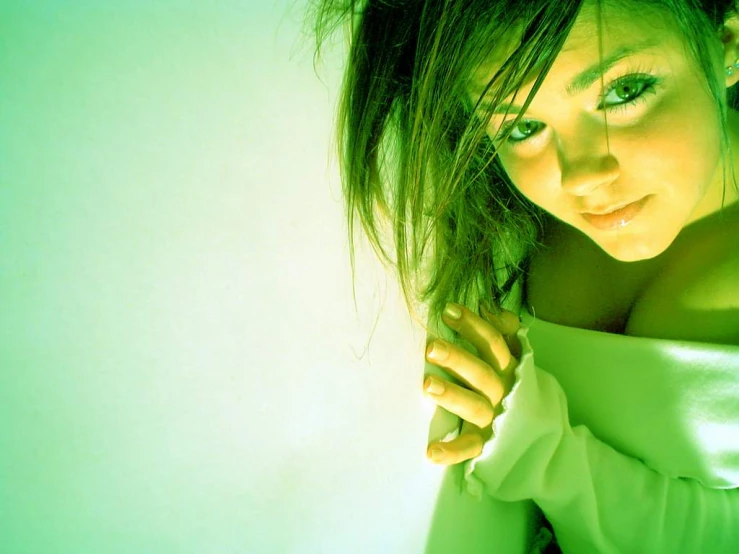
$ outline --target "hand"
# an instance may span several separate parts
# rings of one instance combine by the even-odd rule
[[[515,381],[514,369],[518,366],[522,346],[515,335],[520,326],[520,320],[514,313],[505,310],[498,316],[484,310],[487,320],[458,304],[450,304],[461,309],[462,313],[460,320],[454,320],[444,313],[442,317],[445,324],[457,332],[476,348],[479,358],[463,348],[439,339],[432,339],[427,345],[426,355],[429,362],[450,371],[469,388],[459,386],[437,376],[427,376],[424,382],[424,390],[438,405],[462,418],[463,424],[459,436],[447,442],[435,442],[428,445],[427,455],[437,464],[452,465],[476,457],[482,452],[483,445],[492,435],[492,420],[502,412],[501,401],[510,391]],[[434,344],[445,346],[447,352],[435,358],[429,355]],[[436,394],[427,391],[432,382],[442,386],[443,390]],[[443,452],[440,458],[431,458],[431,451],[438,448]]]

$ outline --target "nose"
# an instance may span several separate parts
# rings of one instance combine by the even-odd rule
[[[561,161],[561,185],[563,190],[575,196],[588,196],[597,188],[614,182],[620,176],[620,166],[617,159],[611,153],[597,154],[589,154]]]

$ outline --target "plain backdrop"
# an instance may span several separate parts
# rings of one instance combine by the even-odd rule
[[[502,537],[489,522],[520,536],[521,508],[498,503],[473,504],[459,495],[448,471],[425,460],[428,426],[433,407],[421,394],[425,336],[408,315],[397,285],[362,242],[358,244],[356,305],[352,296],[348,241],[332,135],[342,59],[340,47],[314,71],[310,38],[301,34],[303,4],[247,0],[5,1],[0,2],[0,550],[1,554],[238,553],[323,553],[520,552],[520,540]]]

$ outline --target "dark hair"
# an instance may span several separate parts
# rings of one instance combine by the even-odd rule
[[[524,276],[532,253],[538,248],[551,216],[522,195],[503,172],[483,123],[499,103],[536,77],[534,85],[522,108],[526,110],[560,51],[582,6],[584,0],[312,0],[308,19],[316,38],[316,60],[326,40],[343,22],[348,25],[350,46],[338,111],[339,162],[349,224],[352,272],[354,276],[354,216],[356,211],[373,248],[383,263],[396,270],[407,306],[418,322],[414,302],[429,302],[428,322],[437,326],[445,303],[458,302],[479,314],[480,303],[496,314],[518,281]],[[725,124],[729,105],[734,106],[733,92],[728,100],[716,75],[717,33],[730,14],[736,13],[735,0],[638,0],[599,0],[599,15],[608,15],[608,9],[650,11],[683,32],[687,53],[704,74],[720,118],[722,157],[729,145]],[[485,114],[467,99],[472,77],[503,48],[510,54],[487,88],[496,95]],[[381,228],[391,227],[397,259],[393,260],[382,245]]]

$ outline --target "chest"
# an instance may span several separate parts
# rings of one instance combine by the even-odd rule
[[[562,325],[624,335],[739,345],[739,224],[716,226],[706,225],[679,239],[663,254],[653,259],[630,263],[615,261],[580,231],[553,232],[543,240],[546,247],[533,254],[524,288],[524,301],[529,312],[544,320]]]

